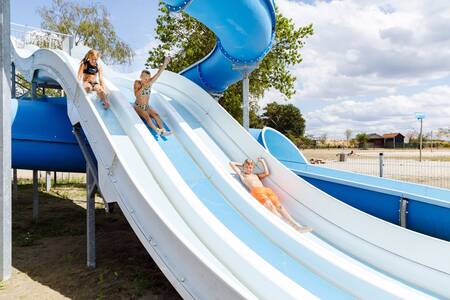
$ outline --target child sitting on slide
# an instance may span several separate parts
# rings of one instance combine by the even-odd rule
[[[239,176],[242,182],[256,199],[269,210],[301,233],[305,233],[313,230],[309,227],[302,227],[293,219],[281,204],[276,194],[269,188],[264,186],[261,180],[270,175],[266,162],[263,158],[258,158],[258,162],[263,166],[264,172],[255,174],[253,172],[255,164],[252,159],[246,159],[243,164],[241,164],[234,162],[230,162],[231,167]]]
[[[136,99],[134,105],[134,107],[138,115],[145,120],[148,125],[158,134],[163,135],[167,135],[168,133],[165,129],[159,115],[149,104],[150,97],[151,93],[151,87],[154,82],[158,79],[161,74],[165,69],[170,61],[170,60],[167,56],[157,73],[153,77],[148,70],[143,70],[140,76],[140,80],[136,80],[134,83],[134,92]],[[151,118],[155,119],[158,126],[156,127],[152,121]]]

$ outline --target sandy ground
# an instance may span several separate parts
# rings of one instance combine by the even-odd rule
[[[84,184],[66,184],[55,187],[48,193],[40,193],[40,212],[38,225],[31,222],[32,207],[31,203],[32,187],[30,183],[19,185],[17,199],[13,203],[13,276],[9,281],[0,283],[0,299],[172,299],[181,299],[158,268],[134,234],[118,207],[110,214],[105,213],[101,199],[96,199],[96,241],[97,269],[86,268],[85,211],[85,195]]]

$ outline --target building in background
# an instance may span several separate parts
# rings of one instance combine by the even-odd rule
[[[404,136],[400,133],[385,133],[387,134],[383,134],[384,142],[384,148],[394,148],[392,149],[399,148],[404,148],[404,142],[405,136]]]

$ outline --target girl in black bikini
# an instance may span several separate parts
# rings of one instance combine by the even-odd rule
[[[159,134],[163,135],[167,135],[168,133],[165,129],[159,115],[153,108],[149,106],[149,102],[151,93],[151,86],[158,78],[167,66],[170,60],[168,57],[166,57],[163,64],[153,78],[148,70],[143,70],[140,76],[140,80],[136,80],[134,83],[134,93],[136,97],[134,107],[138,115],[145,120],[148,125]],[[151,117],[155,119],[158,125],[158,127],[155,126],[151,119]]]
[[[103,82],[102,73],[102,67],[98,64],[98,60],[100,57],[98,51],[91,49],[87,53],[81,62],[78,72],[78,79],[82,81],[82,85],[87,93],[94,91],[97,95],[102,101],[105,109],[109,108],[110,105],[106,94]],[[98,76],[98,81],[96,80]]]

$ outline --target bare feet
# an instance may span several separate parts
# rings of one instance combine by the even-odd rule
[[[303,227],[298,225],[293,227],[300,233],[307,233],[312,232],[313,229],[311,227],[307,226]]]
[[[110,106],[110,104],[108,100],[104,100],[106,101],[103,101],[103,105],[104,109],[108,109]]]
[[[168,131],[163,128],[162,130],[161,128],[161,135],[163,136],[167,136],[171,134],[173,132]]]

